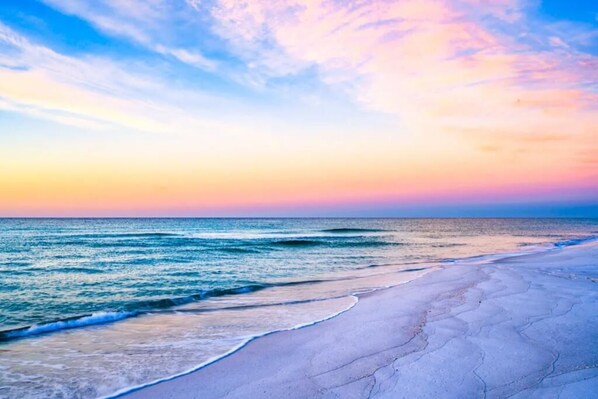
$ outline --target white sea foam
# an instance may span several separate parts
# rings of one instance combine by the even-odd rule
[[[24,329],[7,332],[5,336],[9,338],[16,338],[42,334],[55,331],[87,326],[107,323],[122,320],[135,314],[132,312],[98,312],[90,315],[68,320],[59,321],[43,324],[36,324]]]
[[[358,302],[358,297],[354,295],[347,296],[353,301],[347,306],[325,317],[312,321],[295,325],[289,328],[278,329],[255,335],[248,337],[246,340],[235,346],[228,351],[220,355],[215,356],[191,368],[176,374],[154,380],[147,383],[121,389],[109,395],[99,397],[102,399],[113,399],[128,393],[163,382],[172,380],[179,377],[189,374],[231,355],[238,351],[254,340],[277,332],[295,330],[314,325],[333,318],[353,308]]]

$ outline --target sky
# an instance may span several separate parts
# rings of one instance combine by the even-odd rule
[[[528,0],[246,0],[3,0],[0,4],[0,216],[578,216],[598,216],[598,3],[594,1]]]

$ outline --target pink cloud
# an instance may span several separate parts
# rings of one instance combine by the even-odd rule
[[[590,118],[585,109],[597,100],[595,95],[583,86],[597,79],[596,57],[580,54],[564,46],[554,47],[555,38],[542,38],[541,32],[533,40],[543,40],[553,48],[537,49],[525,44],[518,35],[523,31],[528,36],[535,33],[527,32],[523,14],[525,7],[516,0],[483,1],[475,0],[454,1],[410,0],[398,2],[368,1],[340,2],[324,0],[298,1],[257,1],[245,2],[222,0],[214,10],[219,32],[239,48],[252,49],[243,55],[248,57],[253,68],[274,76],[293,73],[308,66],[316,66],[323,82],[343,88],[358,102],[371,109],[397,115],[410,131],[453,129],[492,126],[510,129],[513,122],[539,128],[548,124],[578,129],[577,114],[584,114],[578,119],[596,124],[595,118]],[[488,28],[479,16],[490,15],[504,21],[503,33],[498,34]]]

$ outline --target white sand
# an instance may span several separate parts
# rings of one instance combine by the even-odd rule
[[[363,398],[367,397],[398,398],[541,397],[598,398],[598,242],[556,251],[507,259],[491,264],[467,264],[450,266],[404,285],[363,296],[353,309],[325,322],[298,330],[275,333],[255,340],[236,353],[193,373],[131,393],[126,398]]]

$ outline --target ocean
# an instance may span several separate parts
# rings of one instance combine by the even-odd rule
[[[0,219],[0,398],[30,397],[87,398],[111,396],[199,368],[245,345],[250,339],[275,331],[296,328],[324,320],[351,308],[357,301],[357,294],[405,283],[439,267],[451,267],[455,262],[484,261],[505,255],[549,250],[597,238],[598,219],[332,219]]]

